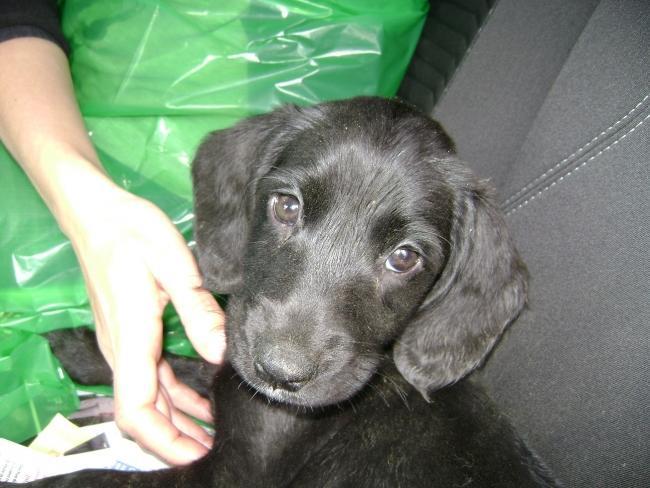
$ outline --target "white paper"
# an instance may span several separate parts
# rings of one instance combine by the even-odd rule
[[[82,432],[79,438],[92,438],[103,433],[106,437],[110,447],[93,451],[77,454],[52,456],[4,439],[0,439],[0,481],[22,483],[50,476],[68,473],[85,469],[110,469],[132,471],[148,471],[169,467],[157,458],[141,449],[137,444],[123,437],[114,422],[100,424],[83,427],[71,426]],[[59,452],[49,433],[45,443],[42,438],[37,444],[46,452]],[[64,423],[59,420],[55,420],[58,430]]]

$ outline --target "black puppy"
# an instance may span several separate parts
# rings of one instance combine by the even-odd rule
[[[208,288],[229,295],[227,331],[229,364],[219,372],[212,388],[217,429],[213,451],[190,466],[150,473],[82,472],[36,483],[40,486],[244,486],[285,487],[320,486],[443,486],[521,487],[552,484],[542,468],[479,389],[467,380],[451,386],[481,364],[507,326],[525,305],[527,274],[495,205],[489,185],[479,180],[454,156],[453,143],[437,123],[403,103],[376,98],[360,98],[305,108],[285,107],[207,136],[193,164],[198,259]]]

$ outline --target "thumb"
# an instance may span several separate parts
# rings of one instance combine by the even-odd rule
[[[188,337],[199,354],[207,361],[218,364],[223,362],[226,345],[224,328],[225,314],[211,293],[202,287],[202,279],[197,264],[188,248],[178,235],[179,239],[178,246],[165,249],[165,253],[149,255],[149,265],[156,277],[159,284],[169,297],[175,308],[183,324]]]
[[[176,309],[184,326],[189,339],[199,354],[208,361],[214,363],[222,363],[225,352],[225,336],[224,332],[225,314],[211,294],[202,287],[202,279],[196,262],[185,241],[172,224],[160,213],[160,220],[149,219],[150,231],[148,236],[150,244],[146,257],[148,265],[160,287],[166,292]]]
[[[208,361],[214,363],[222,363],[225,353],[226,344],[224,327],[225,319],[225,314],[211,294],[196,283],[195,279],[189,278],[185,284],[178,283],[173,290],[168,290],[168,294],[179,315],[189,339],[199,354]],[[196,275],[199,282],[200,278]]]

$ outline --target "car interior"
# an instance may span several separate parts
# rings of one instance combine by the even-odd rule
[[[459,157],[496,187],[506,222],[531,276],[527,306],[480,369],[473,373],[522,437],[564,487],[650,487],[650,0],[430,0],[429,12],[412,59],[397,94],[438,120],[455,141]],[[73,327],[92,321],[74,254],[33,190],[25,201],[15,198],[16,188],[29,185],[16,166],[0,167],[4,185],[0,203],[15,201],[22,213],[10,209],[0,216],[6,236],[0,238],[0,259],[25,272],[15,286],[12,266],[0,271],[0,289],[7,283],[25,293],[26,307],[18,307],[18,293],[0,299],[0,326],[15,324],[26,329],[27,311],[36,310],[39,322],[68,320]],[[197,145],[198,135],[168,143],[167,134],[187,126],[202,136],[213,122],[202,113],[183,127],[180,115],[195,99],[178,97],[179,108],[166,106],[154,123],[130,110],[131,98],[102,123],[103,92],[94,88],[103,77],[122,89],[121,82],[83,65],[93,48],[76,42],[80,53],[72,67],[96,75],[80,91],[81,106],[90,99],[90,128],[98,134],[93,141],[130,140],[129,147],[150,144],[139,159],[123,156],[162,180],[175,171],[182,174],[178,194],[190,194],[186,150]],[[40,266],[39,258],[60,253],[63,284],[73,283],[48,301],[67,305],[62,312],[41,306],[35,294],[49,285],[48,266]],[[175,219],[186,238],[191,234],[191,204],[166,188],[164,192],[147,180],[142,194],[165,197],[167,213],[180,207]],[[122,153],[112,153],[99,144],[100,155],[126,185],[136,187],[140,180],[118,164]],[[23,261],[14,257],[13,231],[23,246],[19,226],[25,224],[36,237],[34,246],[25,246]],[[160,66],[143,63],[142,90],[127,95],[149,102],[163,92],[149,87],[148,70]],[[172,153],[185,163],[156,173],[147,164]],[[244,68],[237,68],[229,81],[243,100],[248,94]],[[308,101],[309,88],[284,80],[283,93]],[[323,91],[345,83],[348,72],[319,81]],[[99,37],[112,32],[98,21],[90,33]],[[202,97],[218,96],[187,77]],[[243,109],[221,120],[224,126],[247,113]],[[166,70],[164,51],[151,51]],[[275,101],[254,99],[253,110]],[[164,137],[154,138],[156,123],[165,130]],[[116,132],[103,138],[100,133],[108,127]],[[277,81],[260,72],[260,81]],[[185,76],[174,81],[182,88]],[[77,25],[68,18],[68,30]],[[370,69],[359,77],[375,75]]]

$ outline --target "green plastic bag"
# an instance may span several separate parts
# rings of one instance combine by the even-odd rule
[[[72,49],[71,66],[78,98],[92,139],[109,174],[125,188],[160,205],[189,241],[192,233],[191,189],[188,169],[197,144],[208,131],[229,126],[244,116],[269,110],[282,103],[306,104],[364,94],[394,95],[419,36],[428,4],[425,0],[281,1],[248,0],[142,1],[103,0],[99,2],[67,0],[63,9],[63,27]],[[82,278],[73,250],[21,170],[4,150],[0,150],[0,311],[12,313],[1,324],[39,332],[93,322]]]
[[[68,414],[75,411],[79,404],[74,385],[51,352],[47,341],[39,335],[7,328],[1,328],[0,336],[0,437],[8,438],[17,442],[21,442],[37,434],[51,419],[58,412]]]
[[[418,39],[428,6],[427,0],[275,0],[227,0],[103,1],[69,0],[62,2],[62,24],[71,47],[70,61],[76,92],[91,138],[109,175],[124,188],[157,204],[173,221],[192,247],[192,207],[189,168],[196,146],[207,132],[232,125],[243,117],[267,111],[282,103],[306,104],[361,95],[394,96]],[[70,244],[21,170],[0,145],[0,328],[13,328],[38,333],[60,328],[93,324],[82,275]],[[165,347],[177,353],[193,354],[173,309],[165,313]]]

